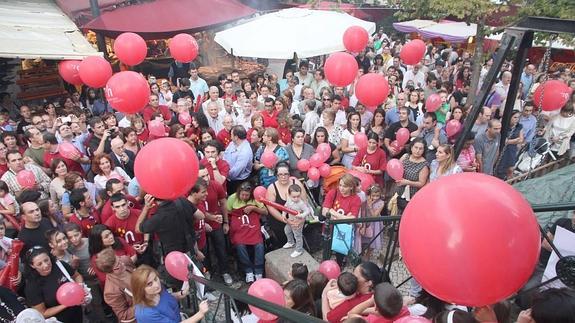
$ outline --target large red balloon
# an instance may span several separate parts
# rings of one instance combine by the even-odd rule
[[[425,290],[446,302],[470,306],[482,306],[496,303],[509,297],[525,284],[531,275],[538,260],[540,247],[540,235],[537,221],[529,204],[520,193],[511,186],[493,176],[477,173],[461,173],[443,177],[425,186],[413,196],[402,216],[399,233],[401,250],[405,264],[413,276]],[[458,197],[457,201],[453,200],[454,195]]]
[[[147,54],[147,46],[145,41],[142,37],[137,34],[129,32],[125,32],[118,36],[114,42],[114,51],[119,60],[124,64],[132,66],[140,64],[145,58]]]
[[[285,301],[283,289],[281,287],[276,281],[267,278],[263,278],[256,281],[249,287],[248,292],[249,295],[253,296],[280,306],[285,306]],[[276,315],[269,313],[253,305],[248,305],[253,314],[262,320],[266,320],[267,321],[276,319],[278,317]]]
[[[357,26],[352,26],[347,28],[343,36],[343,40],[344,46],[348,51],[358,53],[364,50],[368,43],[369,37],[368,33],[363,27]]]
[[[261,163],[267,168],[271,169],[275,167],[276,163],[278,162],[278,158],[276,154],[272,151],[266,151],[261,155],[260,159]]]
[[[385,102],[390,91],[388,82],[385,77],[378,73],[369,73],[360,77],[355,87],[355,94],[358,100],[363,104],[367,106],[377,106]]]
[[[340,266],[338,265],[336,261],[332,260],[324,260],[320,265],[318,271],[321,273],[325,275],[328,280],[333,279],[337,279],[341,272]]]
[[[410,133],[408,129],[406,128],[401,128],[397,131],[396,135],[396,139],[399,145],[402,146],[406,144],[409,140],[410,136]]]
[[[135,175],[140,185],[144,191],[160,199],[172,200],[181,197],[186,196],[195,183],[198,177],[198,160],[195,152],[190,145],[183,141],[175,138],[161,138],[152,141],[145,145],[138,154],[135,161]]]
[[[166,269],[171,276],[181,281],[188,281],[190,260],[185,254],[179,251],[172,251],[166,256],[164,261]]]
[[[173,58],[178,61],[186,63],[193,61],[197,57],[199,50],[198,45],[194,37],[188,34],[183,34],[183,33],[175,36],[170,40],[169,45],[170,52]]]
[[[81,61],[73,60],[67,60],[59,62],[58,67],[59,75],[67,82],[74,85],[78,85],[82,84],[82,80],[79,74],[79,68]]]
[[[541,95],[543,95],[542,107],[541,108],[546,111],[551,111],[561,109],[567,102],[571,96],[573,89],[568,86],[563,82],[558,80],[549,80],[538,86],[534,93],[533,98],[533,102],[536,107],[539,107],[541,100]]]
[[[19,185],[23,188],[33,188],[36,183],[36,179],[34,174],[31,170],[23,169],[16,175],[16,179]]]
[[[324,69],[326,78],[332,85],[339,86],[346,86],[352,83],[357,75],[358,69],[358,65],[356,60],[351,54],[343,52],[337,52],[330,55],[327,59],[324,65]]]
[[[105,88],[105,94],[106,98],[112,107],[117,110],[129,114],[133,114],[138,112],[144,108],[149,102],[150,90],[149,84],[141,74],[131,71],[124,71],[114,74],[108,81]]]
[[[81,79],[83,83],[91,87],[95,88],[99,88],[104,87],[112,75],[113,72],[110,63],[105,59],[99,56],[90,56],[85,58],[80,64],[79,69],[79,74]]]
[[[422,40],[418,39],[414,39],[407,43],[403,46],[400,52],[400,57],[403,62],[408,65],[414,65],[420,62],[423,58],[425,54],[426,50],[426,45]]]
[[[367,148],[368,144],[368,139],[366,134],[362,132],[356,132],[354,136],[354,144],[360,149],[362,149]]]
[[[57,290],[56,297],[57,301],[62,305],[69,306],[77,306],[82,304],[85,296],[84,289],[80,284],[73,282],[66,282],[60,286]]]

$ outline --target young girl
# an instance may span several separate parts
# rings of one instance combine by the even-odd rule
[[[51,249],[51,254],[58,260],[65,262],[70,265],[73,269],[77,269],[79,264],[79,258],[72,255],[68,250],[68,239],[66,235],[62,232],[55,229],[52,229],[45,232],[45,236]]]
[[[376,250],[381,250],[381,236],[376,239],[369,245],[368,245],[375,236],[381,231],[382,227],[381,222],[374,222],[370,223],[365,223],[360,225],[358,230],[361,237],[362,248],[367,248],[367,250],[364,254],[364,261],[370,261],[371,254],[374,248]],[[381,186],[377,184],[373,184],[366,190],[367,198],[364,204],[363,202],[361,216],[364,217],[380,217],[384,207],[383,192]]]

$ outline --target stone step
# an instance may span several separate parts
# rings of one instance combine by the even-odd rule
[[[297,263],[301,263],[307,266],[309,272],[318,270],[319,264],[308,252],[304,250],[303,254],[295,258],[290,257],[290,254],[294,251],[294,247],[289,249],[280,249],[270,252],[265,255],[265,268],[266,278],[272,279],[281,284],[288,280],[288,272],[291,271],[292,264]]]

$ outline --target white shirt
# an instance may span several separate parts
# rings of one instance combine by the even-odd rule
[[[310,85],[314,78],[313,77],[312,73],[308,72],[305,77],[300,75],[300,72],[297,72],[293,74],[298,78],[300,84],[307,86],[311,86]]]
[[[219,98],[214,101],[210,99],[202,104],[202,110],[206,116],[208,116],[207,107],[210,102],[216,102],[216,103],[218,107],[218,112],[224,109],[224,100],[221,98]]]
[[[425,77],[424,73],[420,70],[415,74],[414,74],[412,69],[407,71],[404,75],[402,86],[403,89],[405,89],[408,82],[408,81],[412,80],[414,82],[414,86],[416,89],[419,88],[423,88],[425,85]]]
[[[198,77],[198,79],[194,81],[194,80],[190,78],[190,89],[196,99],[201,95],[202,99],[209,90],[209,87],[204,79]]]

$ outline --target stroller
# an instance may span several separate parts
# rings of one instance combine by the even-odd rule
[[[528,173],[528,175],[536,168],[544,164],[548,160],[548,156],[553,160],[557,159],[553,152],[550,149],[551,144],[542,136],[538,135],[527,145],[520,150],[518,159],[515,165],[514,174],[517,175]]]

